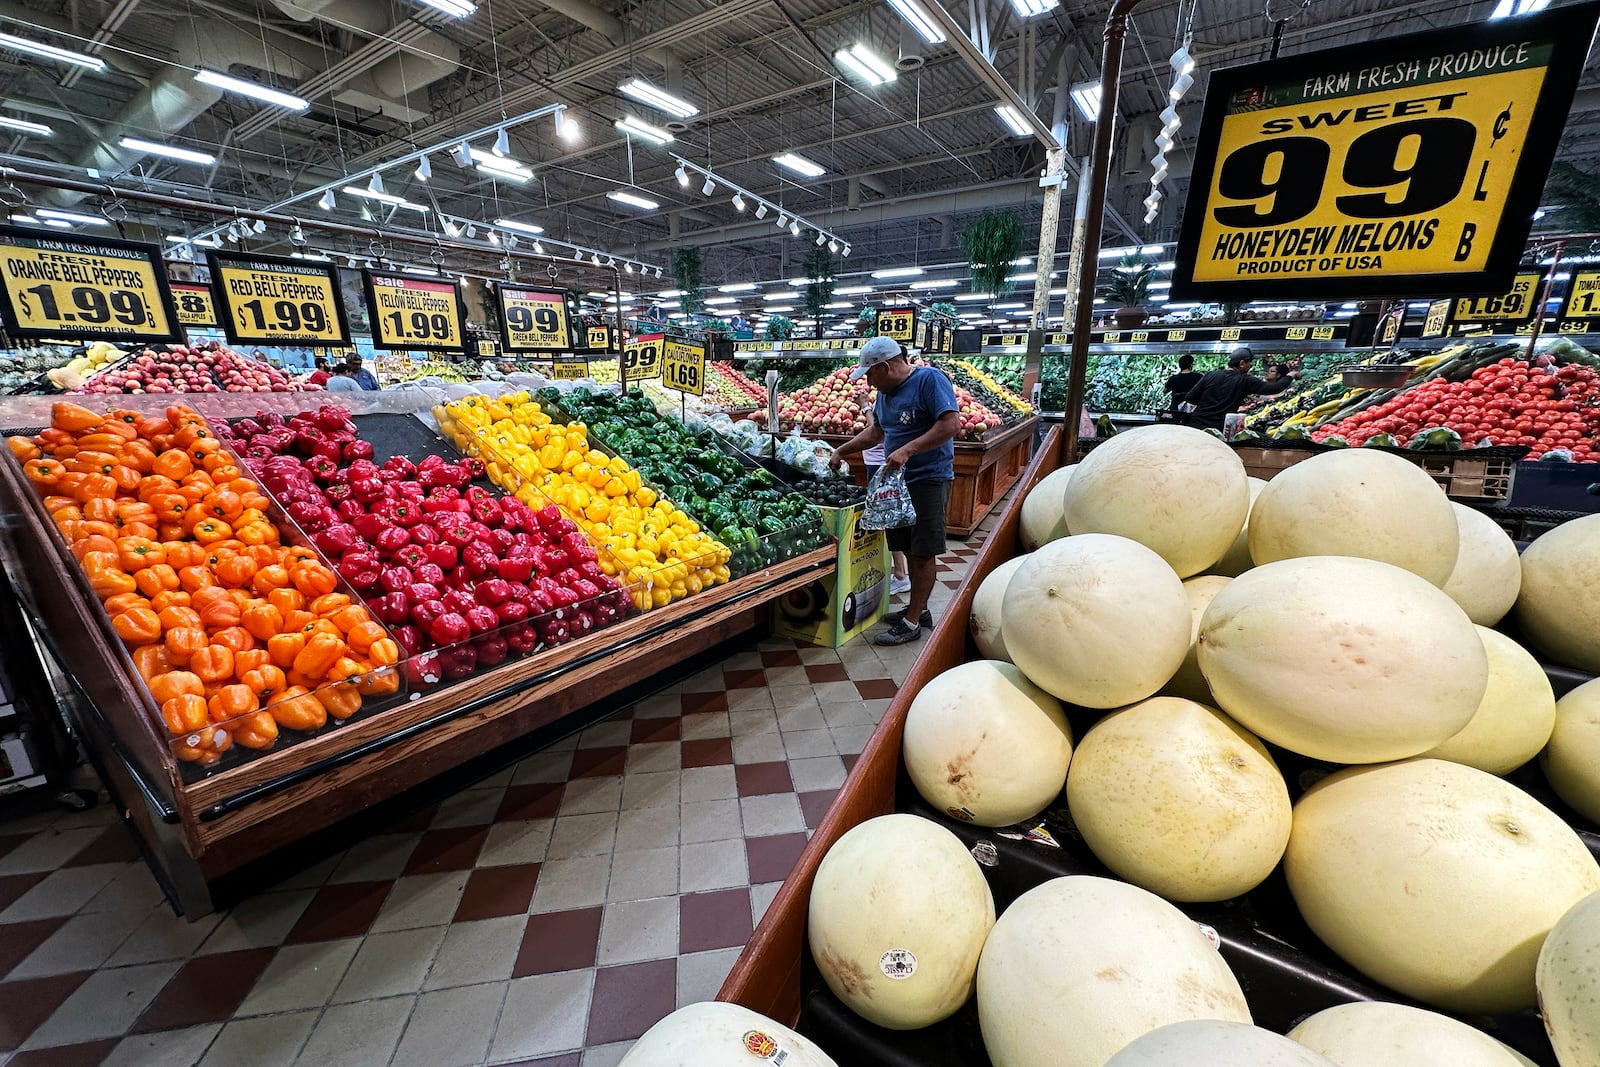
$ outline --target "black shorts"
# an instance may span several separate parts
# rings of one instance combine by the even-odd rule
[[[951,480],[923,480],[907,485],[918,518],[914,525],[886,530],[888,549],[915,557],[932,558],[942,555],[946,549],[946,513],[952,484]]]

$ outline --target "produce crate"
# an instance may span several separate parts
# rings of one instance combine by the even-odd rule
[[[825,647],[839,647],[881,621],[888,603],[889,556],[884,531],[860,528],[864,507],[831,508],[818,506],[824,528],[837,538],[837,567],[833,574],[825,575],[773,602],[772,613],[774,633]]]
[[[1600,485],[1600,463],[1567,464],[1539,461],[1517,463],[1516,472],[1517,480],[1509,501],[1511,507],[1537,509],[1570,513],[1600,513],[1600,496],[1589,492],[1590,486]]]
[[[1265,480],[1269,480],[1282,470],[1316,454],[1320,449],[1275,448],[1255,446],[1243,446],[1235,444],[1234,450],[1244,464],[1247,475]]]
[[[1398,456],[1421,467],[1452,498],[1465,502],[1504,501],[1510,498],[1519,465],[1517,461],[1527,450],[1518,448],[1488,448],[1451,452],[1430,452],[1405,449],[1381,448],[1383,452]],[[1333,448],[1306,441],[1277,443],[1256,440],[1232,445],[1244,464],[1248,475],[1269,480],[1281,470]]]

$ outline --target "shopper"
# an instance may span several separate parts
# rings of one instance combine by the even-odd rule
[[[891,573],[889,581],[889,592],[892,597],[908,591],[910,587],[906,554],[902,551],[891,551]],[[863,460],[869,480],[885,462],[884,443],[880,442],[863,452]]]
[[[315,361],[315,369],[307,378],[308,384],[322,386],[326,386],[332,376],[329,361],[325,356],[316,356]]]
[[[900,645],[917,639],[932,620],[928,605],[937,568],[937,558],[945,551],[945,518],[953,476],[954,440],[959,428],[959,412],[952,384],[943,373],[930,366],[912,367],[904,348],[891,338],[875,337],[863,344],[852,380],[865,376],[878,393],[871,425],[834,450],[829,462],[836,470],[846,458],[882,441],[887,451],[882,469],[891,473],[903,469],[916,514],[916,524],[888,531],[889,548],[907,554],[910,586],[906,609],[885,617],[890,626],[875,636],[877,645]]]
[[[349,363],[341,363],[334,371],[325,386],[327,391],[362,391],[362,387],[355,376],[355,371]]]
[[[1165,393],[1170,394],[1169,407],[1169,416],[1176,421],[1183,422],[1180,407],[1189,391],[1204,375],[1193,370],[1193,356],[1184,354],[1179,360],[1179,371],[1168,378],[1163,388]]]
[[[1195,408],[1187,415],[1186,424],[1200,428],[1222,431],[1228,415],[1234,413],[1247,396],[1276,394],[1292,387],[1299,372],[1291,372],[1279,381],[1270,383],[1249,373],[1255,358],[1248,347],[1239,347],[1232,352],[1226,368],[1205,373],[1183,398]]]
[[[1269,366],[1263,380],[1269,383],[1273,383],[1279,381],[1288,376],[1290,370],[1287,364],[1280,362],[1275,362]]]
[[[347,359],[346,366],[360,389],[370,391],[376,391],[380,389],[379,383],[374,375],[363,367],[362,357],[358,354],[353,353]]]

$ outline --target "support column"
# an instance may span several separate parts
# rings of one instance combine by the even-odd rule
[[[1023,396],[1031,396],[1035,383],[1039,380],[1041,351],[1050,298],[1049,292],[1059,225],[1061,187],[1065,177],[1065,152],[1061,147],[1047,152],[1046,179],[1049,183],[1044,186],[1040,233],[1035,265],[1034,296],[1023,379]]]

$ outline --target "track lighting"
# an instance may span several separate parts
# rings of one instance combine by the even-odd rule
[[[498,130],[492,149],[493,154],[497,156],[504,157],[510,155],[509,139],[507,130],[503,127]]]
[[[848,258],[851,254],[851,247],[848,243],[843,246],[842,255],[844,258]]]
[[[742,193],[735,193],[731,200],[731,202],[738,212],[744,212],[746,205]]]
[[[461,229],[460,225],[447,220],[442,220],[442,228],[445,234],[451,238],[457,238],[461,233]]]
[[[787,215],[781,211],[776,224],[777,229],[785,229],[789,224],[789,219]]]
[[[542,243],[536,240],[534,243],[534,250],[536,254],[544,255],[545,253]]]
[[[827,245],[831,253],[838,253],[840,246],[836,240],[830,240]]]
[[[418,180],[425,182],[431,180],[431,163],[428,155],[423,155],[419,160],[414,173]]]
[[[370,177],[367,189],[371,193],[385,196],[386,192],[381,174],[375,171]]]
[[[708,175],[701,189],[702,195],[709,196],[714,192],[716,187],[714,182]]]
[[[791,221],[789,228],[791,235],[798,237],[800,233],[800,226],[798,221]]]
[[[675,175],[680,186],[686,188],[689,183],[689,177],[685,166],[681,163],[676,167]]]
[[[477,227],[473,224],[469,223],[466,230],[466,236],[470,239],[475,239],[477,235]]]
[[[755,212],[755,217],[758,219],[764,219],[768,212],[767,207],[765,203],[759,203]]]
[[[635,271],[633,265],[631,262],[625,264],[624,268],[627,274],[631,274]]]
[[[815,242],[816,246],[820,247],[824,245],[827,239],[825,234],[819,231]]]
[[[473,164],[471,147],[465,140],[450,148],[449,153],[453,161],[461,168],[470,168]]]
[[[253,222],[252,228],[256,234],[260,234],[265,232],[267,226],[264,220],[258,219]]]
[[[293,244],[298,245],[304,245],[307,241],[302,227],[297,221],[293,226],[290,232],[290,239]]]
[[[555,112],[554,121],[555,131],[558,138],[569,141],[576,141],[581,135],[581,129],[576,121],[567,116],[565,106]]]

